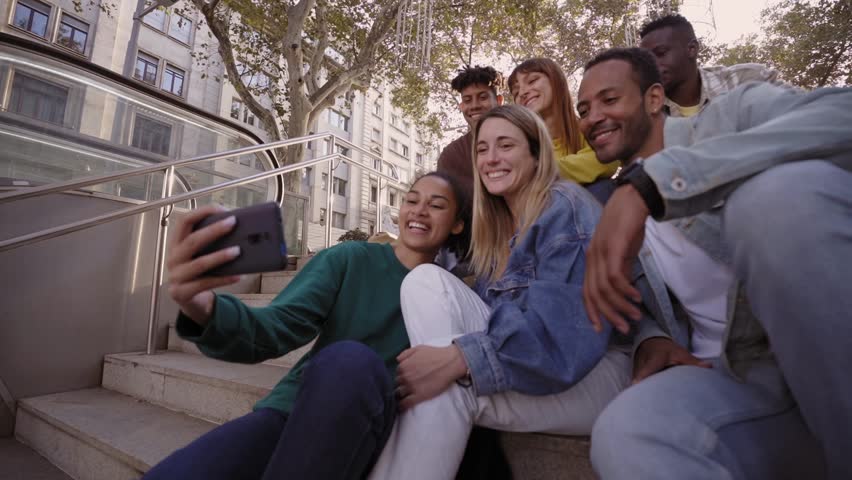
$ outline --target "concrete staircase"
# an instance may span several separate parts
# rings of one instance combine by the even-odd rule
[[[24,399],[18,402],[15,435],[20,442],[29,446],[71,477],[78,480],[111,480],[136,479],[169,454],[220,424],[248,413],[255,402],[268,393],[310,346],[306,346],[283,357],[256,365],[231,364],[203,357],[195,346],[178,338],[170,325],[168,350],[152,355],[133,353],[107,355],[104,359],[101,387]],[[501,438],[516,479],[563,479],[582,480],[595,478],[588,463],[588,440],[536,434],[506,434]],[[294,277],[294,270],[262,275],[260,293],[239,295],[248,305],[264,306]]]

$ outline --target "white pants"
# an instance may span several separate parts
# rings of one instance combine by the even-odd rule
[[[500,430],[520,432],[546,432],[570,435],[589,435],[599,413],[630,382],[630,359],[627,353],[611,349],[591,372],[572,388],[559,394],[544,396],[532,396],[510,391],[489,396],[476,397],[471,389],[454,384],[439,396],[419,404],[400,415],[370,478],[392,480],[453,479],[461,461],[473,424]],[[447,346],[461,334],[486,330],[491,310],[475,293],[454,276],[434,265],[419,266],[405,278],[401,291],[402,310],[411,345]]]

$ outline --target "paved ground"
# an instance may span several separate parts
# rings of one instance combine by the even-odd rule
[[[71,478],[55,467],[33,450],[21,444],[11,437],[0,438],[0,480],[72,480]]]

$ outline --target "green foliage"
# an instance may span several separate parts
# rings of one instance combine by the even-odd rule
[[[369,239],[369,235],[365,232],[359,229],[361,228],[355,228],[357,229],[348,230],[338,238],[337,242],[356,241],[365,241]]]
[[[848,0],[821,0],[808,2],[799,0],[785,0],[761,12],[762,27],[765,36],[761,39],[754,36],[742,38],[732,45],[722,45],[716,59],[718,63],[725,65],[748,62],[766,63],[778,69],[784,80],[805,88],[813,88],[831,85],[852,85],[852,3]]]

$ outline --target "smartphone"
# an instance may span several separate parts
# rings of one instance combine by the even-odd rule
[[[236,224],[229,233],[211,243],[195,255],[196,258],[231,246],[240,246],[240,255],[231,261],[213,268],[204,273],[204,276],[222,276],[284,270],[287,262],[281,210],[275,201],[225,212],[209,215],[195,225],[193,230],[198,230],[230,216],[236,217]]]

